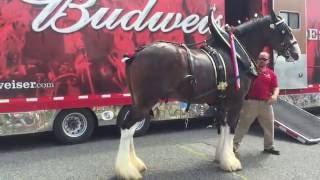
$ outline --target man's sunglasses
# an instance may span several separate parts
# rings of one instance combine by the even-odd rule
[[[270,59],[264,58],[259,58],[259,60],[268,61]]]

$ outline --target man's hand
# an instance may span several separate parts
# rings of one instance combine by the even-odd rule
[[[279,96],[275,95],[272,95],[268,101],[268,104],[273,104],[277,101],[277,97]]]
[[[268,104],[274,104],[277,100],[279,93],[280,90],[279,87],[276,87],[273,91],[273,93],[269,100],[268,99]]]

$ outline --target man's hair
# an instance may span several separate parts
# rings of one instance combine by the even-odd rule
[[[261,58],[270,59],[270,54],[267,52],[263,51],[259,54],[258,58]]]

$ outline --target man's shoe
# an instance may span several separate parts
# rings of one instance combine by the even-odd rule
[[[273,148],[269,149],[264,149],[264,151],[262,152],[275,155],[280,155],[280,151],[276,150]]]

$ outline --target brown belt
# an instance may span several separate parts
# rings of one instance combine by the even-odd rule
[[[263,101],[269,101],[267,99],[263,99],[253,98],[245,98],[246,100],[250,100]]]

